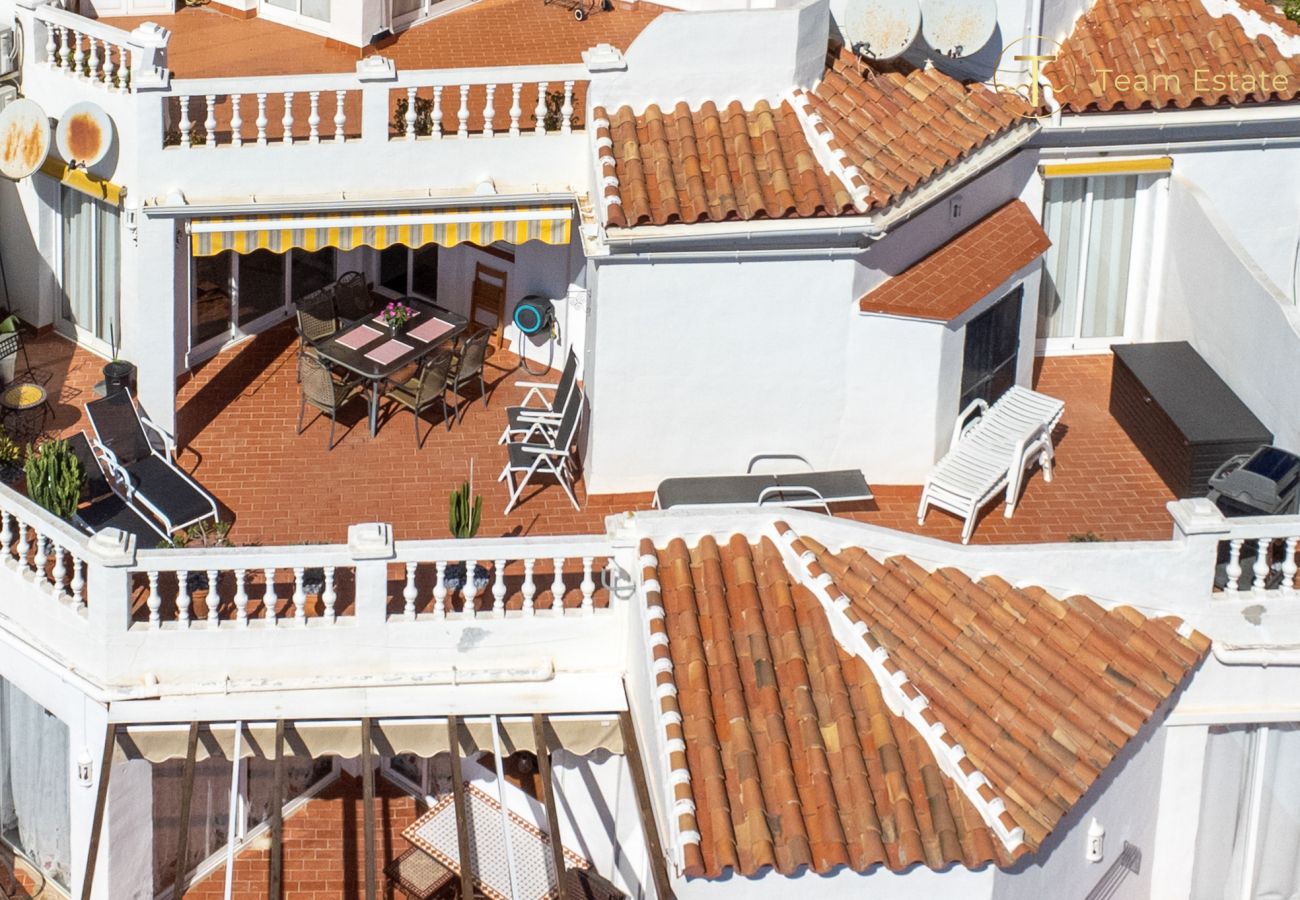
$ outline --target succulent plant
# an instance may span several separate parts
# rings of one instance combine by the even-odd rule
[[[33,501],[62,519],[70,519],[78,508],[86,478],[84,468],[65,440],[50,440],[41,444],[34,451],[29,445],[25,467],[28,494]]]
[[[450,495],[450,512],[449,523],[451,532],[454,537],[462,539],[473,538],[477,533],[481,522],[482,495],[475,495],[471,503],[471,482],[466,481]]]

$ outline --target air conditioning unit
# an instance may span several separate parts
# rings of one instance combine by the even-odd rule
[[[18,99],[18,90],[12,85],[0,84],[0,113],[11,103]]]
[[[11,74],[17,67],[17,62],[15,48],[15,37],[14,28],[7,26],[0,26],[0,77]]]

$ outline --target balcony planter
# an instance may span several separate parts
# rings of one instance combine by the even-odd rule
[[[123,389],[128,389],[134,392],[136,380],[136,366],[128,361],[114,359],[103,367],[104,385],[105,396],[110,396]]]

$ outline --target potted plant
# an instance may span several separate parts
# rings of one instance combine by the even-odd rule
[[[9,485],[15,484],[21,477],[23,473],[23,457],[22,450],[9,436],[4,430],[0,427],[0,482]]]
[[[395,337],[403,333],[407,324],[416,314],[413,308],[399,301],[394,301],[387,304],[380,314],[380,318],[383,324],[388,327],[391,335]]]
[[[77,512],[86,478],[84,468],[65,440],[47,440],[34,450],[28,445],[25,469],[28,496],[35,502],[59,518],[68,520]]]
[[[449,523],[452,536],[457,539],[471,539],[476,536],[481,522],[482,495],[474,495],[471,502],[471,483],[467,481],[449,496]],[[445,582],[449,590],[457,590],[464,587],[466,576],[466,564],[462,562],[448,564],[444,574]],[[481,589],[487,585],[489,579],[487,570],[476,564],[474,572],[474,582],[476,587]]]
[[[14,380],[17,355],[11,355],[0,361],[0,385],[8,384]],[[17,316],[12,314],[0,320],[0,334],[17,332],[19,328],[19,320]]]

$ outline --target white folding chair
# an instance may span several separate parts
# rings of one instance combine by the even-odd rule
[[[507,442],[507,463],[497,481],[510,479],[511,495],[504,513],[509,513],[519,500],[524,488],[535,474],[542,473],[553,475],[567,494],[575,509],[581,509],[572,488],[573,446],[583,406],[579,392],[575,389],[570,393],[579,394],[566,405],[563,417],[553,433],[542,423],[536,423],[523,436],[523,440]],[[516,474],[523,476],[516,483]]]

